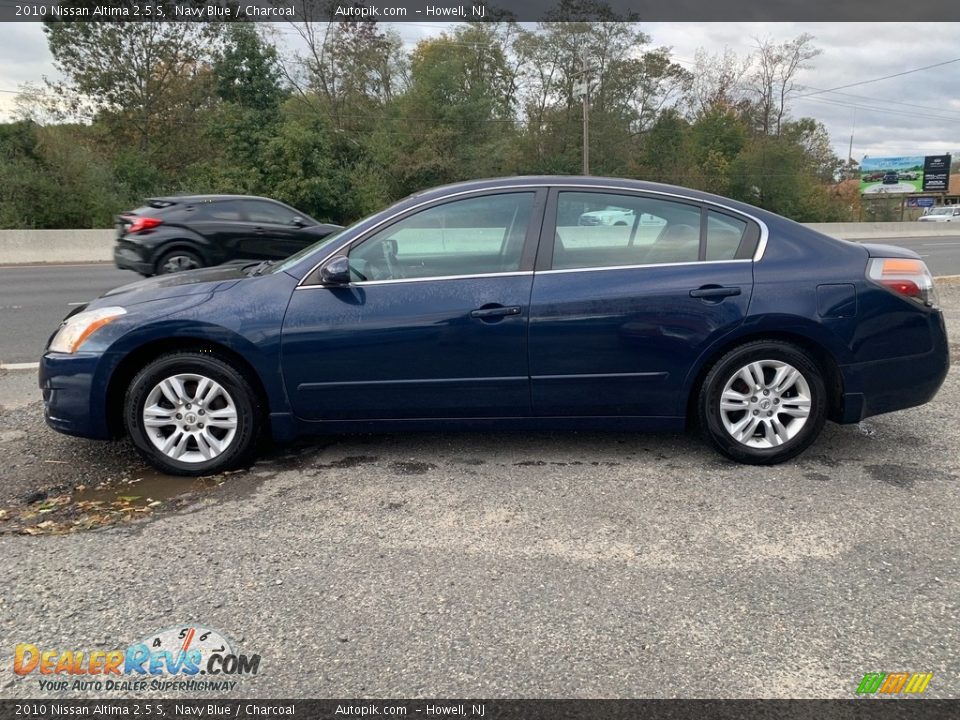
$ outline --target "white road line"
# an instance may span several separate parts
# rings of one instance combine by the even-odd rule
[[[84,305],[89,303],[89,301],[80,301],[78,302],[73,302],[67,303],[67,306],[71,306],[69,307]]]
[[[0,363],[0,370],[9,370],[13,371],[20,370],[35,370],[39,368],[39,362],[34,362],[32,363]]]
[[[918,246],[923,247],[936,247],[940,246],[955,247],[960,247],[960,243],[922,243]]]

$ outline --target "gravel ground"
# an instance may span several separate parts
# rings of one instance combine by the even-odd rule
[[[36,674],[22,679],[12,673],[12,650],[19,641],[60,649],[118,649],[158,629],[199,622],[235,638],[243,652],[263,655],[259,674],[241,678],[231,696],[290,697],[850,697],[865,671],[934,672],[927,697],[960,697],[959,661],[954,629],[960,617],[960,555],[955,530],[960,520],[960,377],[954,368],[937,398],[926,406],[844,427],[828,425],[818,443],[793,462],[767,469],[733,465],[684,435],[493,433],[352,436],[276,450],[251,469],[203,487],[176,486],[165,503],[136,521],[86,532],[40,537],[0,535],[0,692],[7,697],[42,697]],[[0,492],[10,508],[23,507],[23,495],[42,490],[53,498],[75,486],[137,480],[152,487],[181,481],[152,477],[126,444],[107,445],[68,438],[44,429],[36,402],[0,414]],[[953,336],[960,339],[960,285],[940,288]],[[195,690],[184,697],[213,697]]]

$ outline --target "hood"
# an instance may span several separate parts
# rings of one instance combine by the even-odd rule
[[[126,295],[124,302],[129,304],[167,298],[214,292],[218,289],[224,289],[247,277],[246,269],[258,263],[246,261],[241,261],[218,266],[169,274],[148,278],[119,287],[104,293],[100,298],[113,298],[119,295]]]

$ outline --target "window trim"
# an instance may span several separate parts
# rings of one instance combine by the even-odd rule
[[[449,194],[442,197],[424,201],[387,217],[362,231],[361,235],[325,255],[302,276],[294,290],[309,289],[327,289],[316,276],[314,283],[309,281],[324,264],[350,247],[353,243],[386,224],[395,220],[416,209],[462,197],[515,190],[535,190],[537,194],[532,222],[543,230],[548,222],[550,199],[555,197],[560,188],[575,188],[583,191],[592,190],[606,191],[611,190],[622,193],[675,198],[708,207],[720,209],[753,222],[759,227],[760,235],[756,251],[751,259],[726,261],[703,261],[704,263],[721,262],[758,262],[763,258],[769,238],[769,229],[765,222],[757,217],[715,201],[695,198],[678,193],[613,185],[584,185],[580,183],[549,182],[544,184],[525,184],[505,185],[494,188],[477,188]],[[546,198],[538,223],[536,208],[542,194]],[[535,273],[539,258],[539,250],[543,244],[538,238],[534,252],[536,258],[534,264]],[[551,270],[546,272],[556,273],[565,272],[580,272],[580,270]],[[624,268],[595,268],[599,270]],[[666,265],[660,264],[649,267],[662,267]],[[555,212],[552,220],[555,227]]]
[[[320,287],[327,288],[320,280],[318,271],[325,263],[338,256],[348,256],[351,250],[381,232],[417,213],[464,200],[501,195],[533,194],[528,225],[520,255],[520,264],[518,270],[482,273],[373,280],[357,280],[338,287],[346,287],[445,280],[532,275],[546,205],[547,187],[535,185],[523,185],[510,187],[480,189],[434,199],[416,205],[389,217],[364,231],[358,236],[327,256],[309,271],[295,289]]]

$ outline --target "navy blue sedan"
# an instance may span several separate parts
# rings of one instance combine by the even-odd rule
[[[842,423],[925,403],[935,395],[948,370],[948,343],[931,276],[919,256],[906,249],[836,240],[758,208],[693,190],[629,180],[563,177],[522,177],[457,184],[414,195],[280,262],[225,266],[144,280],[109,292],[64,321],[42,358],[40,378],[48,424],[60,432],[105,440],[128,434],[147,460],[165,473],[205,475],[250,462],[262,433],[282,442],[307,433],[464,427],[598,429],[679,431],[694,423],[721,453],[742,463],[771,464],[792,458],[814,442],[827,419]]]

